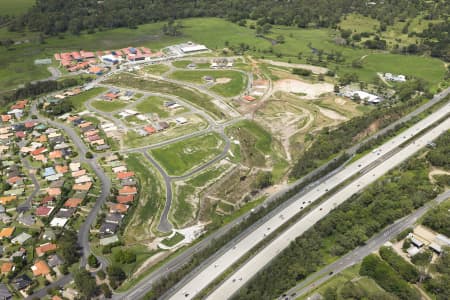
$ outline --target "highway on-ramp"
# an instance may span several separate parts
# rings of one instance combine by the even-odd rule
[[[247,253],[267,236],[308,205],[326,194],[331,190],[360,172],[364,168],[370,165],[371,169],[366,169],[365,174],[332,196],[319,207],[313,210],[275,240],[244,265],[230,278],[224,281],[221,286],[210,295],[208,299],[226,299],[235,292],[269,261],[274,257],[294,239],[317,222],[331,210],[368,185],[402,161],[419,150],[425,144],[440,134],[444,130],[449,128],[450,123],[448,119],[413,144],[402,148],[398,148],[406,141],[416,135],[429,126],[445,117],[450,112],[450,103],[445,106],[390,140],[372,152],[346,167],[341,171],[324,181],[319,186],[300,197],[278,215],[273,217],[257,228],[249,235],[240,241],[230,250],[219,257],[212,263],[191,278],[187,278],[176,288],[177,292],[170,297],[170,299],[191,299],[215,279]],[[378,160],[379,165],[372,165]]]

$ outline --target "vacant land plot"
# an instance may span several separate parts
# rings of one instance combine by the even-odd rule
[[[164,106],[164,102],[169,100],[159,97],[155,96],[151,96],[136,105],[136,110],[141,113],[146,114],[150,113],[157,114],[160,118],[164,118],[182,113],[189,111],[185,107],[181,107],[174,109],[167,108]]]
[[[243,164],[250,167],[255,166],[264,167],[266,164],[266,155],[269,155],[272,151],[272,135],[255,122],[244,120],[246,121],[241,121],[235,124],[227,130],[228,135],[234,140],[239,141],[240,151],[240,155]]]
[[[165,81],[149,80],[144,79],[127,74],[120,74],[122,75],[115,76],[106,81],[106,83],[127,87],[131,87],[143,90],[158,92],[170,95],[174,95],[186,100],[210,113],[215,119],[224,119],[225,115],[218,107],[213,104],[210,97],[198,91],[179,86]]]
[[[247,80],[246,76],[240,72],[227,70],[193,71],[185,70],[187,71],[176,71],[172,73],[170,77],[174,79],[201,84],[207,83],[204,78],[206,76],[210,77],[214,79],[214,84],[210,89],[223,96],[228,97],[239,95],[245,87]]]
[[[138,201],[134,213],[125,230],[124,236],[126,243],[131,243],[148,241],[152,236],[151,228],[156,225],[160,211],[164,204],[165,198],[165,189],[161,183],[161,179],[158,174],[159,174],[145,158],[142,154],[133,153],[128,155],[125,161],[127,164],[129,170],[134,172],[139,180],[139,198],[134,201]]]
[[[164,64],[153,64],[155,65],[150,65],[143,68],[142,71],[146,72],[147,73],[158,75],[160,75],[170,70],[169,66],[168,66]]]
[[[146,136],[141,136],[134,131],[130,129],[125,136],[124,143],[125,146],[130,148],[146,146],[171,139],[186,135],[195,132],[197,132],[207,127],[207,123],[204,119],[197,115],[190,115],[186,117],[189,123],[177,126],[173,122],[169,123],[170,127],[164,131],[153,134]]]
[[[104,112],[111,112],[119,110],[127,106],[128,104],[127,102],[119,101],[118,100],[110,101],[96,100],[91,103],[92,106],[97,109]]]
[[[213,158],[221,153],[224,143],[220,136],[214,133],[210,133],[203,136],[192,138],[161,148],[150,150],[150,152],[153,156],[165,169],[170,175],[181,175],[193,168]]]
[[[173,205],[171,208],[171,221],[179,228],[191,223],[195,220],[198,213],[204,207],[209,205],[209,201],[205,198],[204,191],[208,189],[208,186],[214,183],[222,175],[227,172],[230,166],[229,164],[218,163],[207,170],[184,182],[176,182],[174,185],[174,198]]]
[[[185,68],[190,64],[193,62],[190,60],[179,60],[177,61],[173,61],[172,64],[174,67],[179,68]]]
[[[107,90],[106,88],[94,88],[77,95],[69,98],[69,100],[72,104],[77,112],[85,109],[84,103],[88,100],[94,97],[99,95]]]

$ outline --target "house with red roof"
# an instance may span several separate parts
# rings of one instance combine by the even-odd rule
[[[116,174],[117,179],[121,180],[126,179],[127,179],[134,176],[136,174],[133,172],[120,172]]]
[[[36,210],[35,212],[36,216],[43,217],[48,217],[51,213],[53,211],[54,207],[48,206],[39,206]]]
[[[36,248],[35,249],[37,256],[40,257],[46,254],[47,252],[54,251],[57,249],[57,245],[52,243],[45,243]]]
[[[122,196],[116,196],[116,200],[118,203],[125,204],[129,203],[133,201],[134,201],[134,195],[124,195]]]
[[[119,189],[119,195],[133,195],[137,193],[137,189],[136,187],[128,186],[124,186],[123,188]]]
[[[156,129],[153,127],[149,125],[147,126],[145,126],[144,129],[147,133],[152,134],[156,132]]]

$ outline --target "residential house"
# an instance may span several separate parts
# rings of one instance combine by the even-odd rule
[[[50,274],[51,271],[49,267],[45,261],[41,260],[37,260],[31,268],[32,271],[34,276],[45,276],[49,274]]]
[[[32,281],[27,275],[24,274],[20,276],[13,279],[12,282],[13,287],[17,290],[22,290],[26,288],[31,285]]]
[[[44,255],[49,252],[53,252],[56,251],[57,247],[57,245],[52,243],[46,243],[41,245],[35,249],[37,256],[40,257]]]

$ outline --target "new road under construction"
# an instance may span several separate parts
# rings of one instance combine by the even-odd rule
[[[192,299],[208,286],[271,234],[293,218],[300,212],[320,199],[327,198],[297,221],[244,263],[231,275],[221,282],[219,286],[208,295],[206,299],[226,299],[235,293],[277,255],[288,246],[291,241],[300,236],[332,210],[391,170],[416,153],[444,132],[450,129],[450,120],[448,116],[450,109],[449,103],[378,147],[368,154],[346,166],[341,170],[321,183],[313,189],[301,195],[291,204],[285,208],[278,214],[257,227],[249,234],[238,242],[229,250],[217,258],[210,264],[204,268],[193,273],[179,283],[167,298],[172,299]]]

